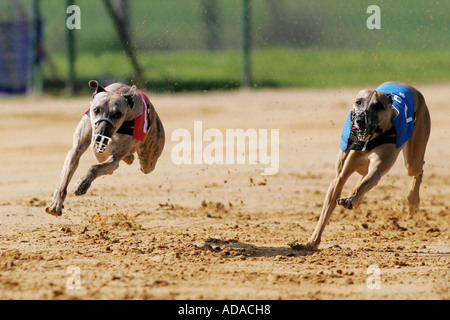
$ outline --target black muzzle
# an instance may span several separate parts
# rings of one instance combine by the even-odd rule
[[[352,125],[352,133],[356,136],[359,141],[364,141],[368,139],[375,133],[380,129],[378,125],[378,117],[375,113],[365,110],[356,114],[353,110],[351,115]]]

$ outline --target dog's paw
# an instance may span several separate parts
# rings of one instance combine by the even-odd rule
[[[91,185],[91,181],[86,179],[82,179],[78,180],[74,188],[74,189],[73,193],[77,196],[80,196],[86,194],[87,191]]]
[[[62,214],[62,206],[56,205],[58,204],[51,203],[50,206],[45,209],[46,213],[50,214],[54,216],[61,216]]]
[[[351,198],[341,198],[339,199],[338,200],[338,204],[344,207],[345,208],[350,210],[354,208],[353,203]]]
[[[130,154],[126,156],[122,159],[126,164],[131,165],[133,162],[135,158],[133,154]]]
[[[297,251],[319,251],[318,246],[318,244],[312,242],[308,242],[304,244],[302,244],[297,242],[293,242],[288,244],[292,250]]]

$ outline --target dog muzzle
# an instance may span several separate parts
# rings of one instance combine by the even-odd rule
[[[372,112],[366,110],[357,114],[352,111],[351,117],[352,123],[352,127],[351,132],[356,136],[359,141],[365,141],[369,139],[377,132],[381,129],[378,125],[378,119],[377,115]]]
[[[92,135],[91,147],[95,153],[105,153],[109,144],[112,140],[111,138],[102,134],[94,133]],[[115,128],[115,125],[110,118],[101,118],[94,122],[94,125],[96,125],[103,121],[106,122],[114,128]]]
[[[111,138],[98,134],[94,134],[96,135],[93,135],[91,146],[94,152],[98,153],[102,153],[106,152],[107,147],[112,140]]]

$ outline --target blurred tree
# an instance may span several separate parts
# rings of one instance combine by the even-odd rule
[[[267,39],[268,45],[283,46],[308,46],[316,44],[321,41],[321,28],[317,19],[314,18],[314,14],[305,6],[295,7],[295,10],[288,8],[285,1],[277,0],[267,0],[269,12],[268,13],[270,19],[268,23]]]
[[[129,21],[129,9],[128,0],[116,0],[116,1],[112,3],[115,9],[115,11],[120,20],[125,31],[128,35],[130,26]]]
[[[132,40],[130,36],[129,29],[129,5],[128,0],[103,0],[106,8],[112,19],[120,40],[121,45],[128,56],[131,62],[132,66],[134,70],[134,76],[136,85],[141,86],[145,86],[145,80],[143,70],[138,61],[135,53]]]
[[[207,49],[212,51],[222,49],[222,46],[219,35],[220,35],[220,24],[219,17],[220,9],[217,0],[201,0],[201,7],[202,19],[204,30],[205,44]]]

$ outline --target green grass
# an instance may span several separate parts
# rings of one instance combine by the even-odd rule
[[[448,17],[450,10],[450,0],[376,0],[347,0],[343,1],[329,0],[260,0],[252,2],[253,14],[252,18],[253,42],[259,48],[273,47],[275,40],[272,31],[280,25],[285,29],[280,33],[313,38],[306,45],[333,48],[374,48],[379,44],[400,49],[412,49],[424,46],[428,48],[450,47],[448,35],[450,24]],[[183,1],[179,0],[130,0],[128,9],[132,18],[130,27],[131,37],[140,51],[162,49],[166,50],[205,49],[204,36],[207,27],[202,22],[202,0]],[[91,51],[95,52],[120,48],[116,32],[101,0],[78,0],[74,2],[81,8],[81,29],[76,32],[78,46],[81,51]],[[219,29],[217,36],[225,49],[237,49],[241,44],[242,1],[238,0],[216,0],[219,7]],[[63,51],[66,34],[65,22],[68,16],[66,12],[67,1],[55,0],[40,1],[45,21],[45,38],[47,48],[51,51]],[[366,12],[368,5],[377,4],[381,10],[381,30],[369,30],[365,25],[369,16]],[[31,9],[32,0],[22,0],[26,5]],[[277,14],[281,16],[281,22],[274,18]],[[275,38],[279,38],[280,34],[276,33]]]
[[[439,82],[450,80],[450,70],[447,65],[450,60],[450,49],[444,50],[393,50],[387,51],[383,49],[362,51],[354,50],[342,50],[313,49],[307,50],[283,49],[259,49],[252,52],[253,78],[256,87],[329,87],[374,84],[389,80],[394,80],[412,83]],[[180,90],[218,88],[222,86],[232,88],[238,86],[241,78],[241,53],[237,51],[227,51],[214,53],[206,51],[194,51],[186,50],[175,52],[147,52],[139,54],[139,60],[145,71],[145,76],[148,81],[147,86],[156,90],[176,90],[177,82]],[[105,81],[132,81],[132,70],[126,56],[120,52],[109,52],[104,54],[80,53],[77,60],[77,76],[80,80],[97,79]],[[65,55],[58,55],[53,58],[57,68],[63,77],[67,72],[67,64]]]
[[[283,87],[322,87],[358,85],[364,83],[377,83],[388,80],[395,80],[409,82],[423,82],[446,81],[450,80],[450,71],[446,66],[450,60],[450,51],[435,50],[412,51],[414,50],[394,51],[376,50],[372,51],[342,50],[331,51],[327,50],[312,50],[300,51],[278,50],[263,51],[255,53],[255,80],[270,78]]]
[[[255,49],[252,54],[253,76],[256,87],[321,87],[375,84],[388,80],[397,80],[409,82],[441,82],[450,80],[450,43],[449,39],[450,19],[450,1],[436,0],[376,0],[348,0],[344,1],[328,0],[261,0],[252,2],[252,42]],[[214,52],[206,51],[205,33],[209,28],[202,22],[202,0],[183,1],[177,0],[129,0],[130,32],[140,62],[144,69],[148,87],[157,90],[196,90],[238,86],[242,77],[242,59],[240,49],[242,42],[242,1],[216,0],[220,10],[218,31],[216,35],[222,45],[222,50]],[[77,0],[76,4],[81,8],[81,29],[75,32],[78,61],[76,67],[81,89],[85,87],[88,79],[95,78],[106,81],[131,81],[133,77],[129,62],[123,53],[115,30],[102,1]],[[44,35],[46,52],[60,78],[64,80],[67,74],[66,42],[67,30],[65,26],[67,2],[59,0],[40,1],[45,27]],[[377,4],[381,9],[381,30],[369,30],[365,24],[369,16],[366,12],[368,5]],[[46,63],[45,67],[47,83],[55,82],[55,75],[50,72],[51,65]],[[23,0],[30,12],[32,0]],[[64,86],[60,80],[58,86]]]

